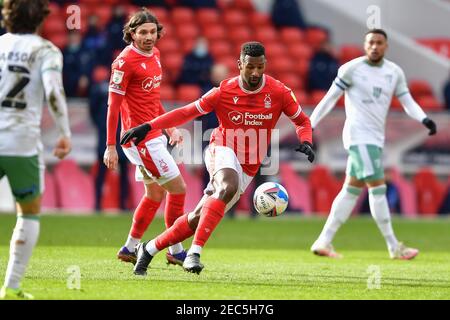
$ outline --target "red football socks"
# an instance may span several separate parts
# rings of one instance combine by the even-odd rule
[[[195,230],[192,230],[188,223],[188,214],[184,214],[176,220],[170,228],[166,229],[163,233],[156,237],[155,241],[155,245],[158,250],[163,250],[163,249],[180,242],[190,237],[194,234]]]
[[[206,242],[216,227],[224,216],[226,204],[222,200],[211,197],[209,197],[206,201],[201,210],[201,215],[198,226],[195,233],[193,244],[203,247]]]
[[[184,214],[184,210],[185,194],[172,194],[168,193],[167,195],[164,215],[166,228],[168,228],[172,226],[175,221],[176,220],[181,216]]]
[[[147,228],[153,219],[160,205],[160,202],[157,202],[144,196],[141,200],[139,204],[134,213],[132,226],[130,232],[131,237],[137,239],[141,239]]]

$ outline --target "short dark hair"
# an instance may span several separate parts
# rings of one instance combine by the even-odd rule
[[[157,27],[157,39],[160,39],[162,35],[163,25],[159,24],[158,20],[154,14],[144,7],[142,7],[141,10],[133,14],[130,19],[125,25],[123,31],[124,37],[123,35],[123,39],[128,45],[133,41],[131,36],[131,32],[135,32],[136,29],[141,25],[145,23],[155,23]]]
[[[265,49],[262,43],[253,41],[254,42],[247,42],[243,44],[242,43],[240,55],[242,57],[246,55],[248,55],[252,57],[258,57],[264,55],[265,57]]]
[[[366,35],[374,33],[376,34],[380,34],[384,36],[387,41],[388,39],[387,33],[382,29],[378,29],[376,28],[374,29],[370,29],[370,30],[366,32],[365,36],[368,36]]]
[[[48,0],[5,0],[3,3],[3,13],[4,15],[2,25],[6,28],[8,32],[15,33],[34,33],[50,12],[48,8]]]

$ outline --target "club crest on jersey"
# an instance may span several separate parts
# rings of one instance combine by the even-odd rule
[[[233,123],[237,125],[242,124],[244,119],[243,114],[237,111],[233,111],[228,113],[229,118]]]
[[[233,98],[234,104],[238,104],[237,103],[239,99],[240,98],[236,96],[234,97]]]
[[[270,94],[266,94],[264,100],[264,107],[267,108],[271,108],[271,101]]]
[[[124,74],[124,72],[119,70],[114,70],[112,79],[113,83],[118,84],[120,84],[122,82]]]

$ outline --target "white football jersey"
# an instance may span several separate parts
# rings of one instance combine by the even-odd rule
[[[40,126],[45,93],[43,74],[52,71],[56,74],[56,81],[47,81],[60,83],[59,79],[62,71],[62,55],[59,49],[50,42],[34,34],[14,34],[8,33],[0,36],[0,155],[21,156],[37,155],[41,148],[40,133]],[[61,84],[57,94],[59,103],[53,103],[51,112],[58,120],[62,118],[65,133],[70,137],[70,130],[68,129],[67,108],[65,101],[61,103],[60,97],[64,97],[64,92]],[[47,88],[51,86],[47,84]]]
[[[393,95],[399,97],[409,92],[405,76],[403,70],[396,64],[384,58],[380,65],[370,65],[366,56],[355,59],[341,66],[339,69],[335,84],[343,90],[345,90],[345,105],[346,119],[343,131],[343,142],[346,149],[353,145],[364,144],[371,144],[383,148],[385,139],[385,126],[386,118],[391,102]]]

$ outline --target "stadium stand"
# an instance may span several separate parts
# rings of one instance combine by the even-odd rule
[[[306,92],[310,59],[324,41],[331,41],[328,31],[322,27],[310,26],[304,29],[289,26],[276,29],[268,12],[257,11],[250,0],[231,1],[227,0],[218,0],[216,8],[163,7],[159,6],[150,7],[164,26],[164,35],[157,45],[160,50],[164,73],[161,95],[164,102],[181,104],[195,100],[202,94],[198,85],[176,85],[184,55],[192,50],[198,37],[203,36],[208,40],[210,52],[215,63],[223,63],[228,66],[231,76],[237,74],[236,59],[242,43],[254,39],[264,42],[269,60],[267,73],[275,76],[292,88],[302,106],[314,108],[327,91],[321,90]],[[306,213],[315,212],[326,215],[341,185],[327,166],[314,166],[306,179],[299,176],[291,162],[281,163],[280,172],[281,181],[288,189],[297,190],[299,197],[291,197],[290,209]],[[53,173],[46,172],[46,189],[43,200],[43,207],[49,210],[57,208],[87,212],[93,208],[93,191],[89,194],[86,190],[93,189],[93,175],[88,175],[71,159],[55,166]],[[443,184],[429,169],[424,168],[411,179],[406,179],[398,169],[392,169],[392,180],[399,188],[403,215],[413,216],[418,212],[422,215],[435,215],[446,190]],[[81,8],[81,33],[85,34],[90,16],[97,16],[100,35],[107,32],[107,26],[113,15],[113,6],[122,6],[128,15],[140,8],[127,0],[80,0],[75,3]],[[66,25],[68,2],[61,6],[51,2],[51,13],[42,28],[42,35],[64,50],[68,43],[68,31]],[[410,92],[426,112],[439,112],[445,109],[428,82],[421,79],[409,79]],[[118,208],[117,174],[108,172],[104,190],[103,206],[111,209]],[[418,38],[416,42],[444,56],[450,58],[450,39],[441,37]],[[202,187],[198,178],[181,166],[190,191],[194,193],[186,207],[190,211],[201,195]],[[360,44],[346,43],[337,48],[339,63],[344,63],[363,54]],[[131,187],[130,207],[135,207],[143,194],[142,184],[134,182],[134,169],[130,167]],[[441,135],[427,141],[424,145],[436,149],[447,142],[449,137]],[[62,192],[63,181],[69,180],[83,192]],[[248,211],[250,194],[246,194],[238,204],[238,208]],[[101,64],[108,67],[111,62],[94,56],[93,66]],[[403,112],[400,102],[394,97],[391,110]],[[336,109],[343,107],[345,101],[343,96],[339,101]],[[114,48],[113,59],[121,49]],[[93,73],[87,76],[90,81]]]
[[[59,207],[65,211],[75,211],[78,213],[90,214],[94,209],[95,203],[94,195],[95,197],[94,185],[93,180],[90,175],[89,175],[79,167],[75,161],[70,159],[65,159],[56,164],[53,171],[55,179],[55,184],[57,192]]]

